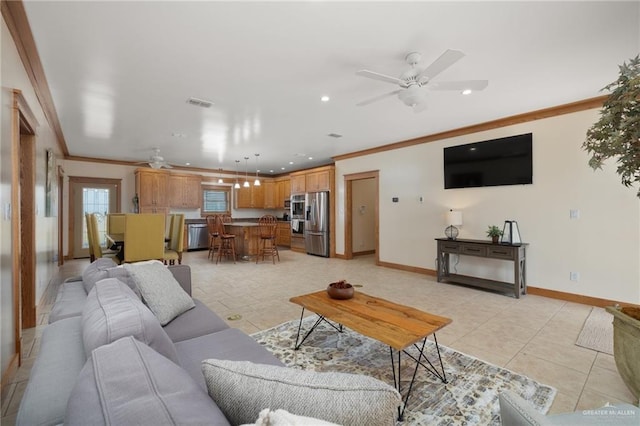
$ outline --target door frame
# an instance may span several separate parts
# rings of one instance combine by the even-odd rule
[[[21,355],[22,331],[24,323],[36,325],[35,256],[35,161],[36,130],[38,123],[33,113],[20,90],[13,89],[11,128],[11,162],[12,166],[11,201],[12,255],[12,279],[15,345],[15,355],[19,367],[22,362]]]
[[[61,165],[57,167],[58,185],[58,263],[57,261],[58,266],[62,266],[64,263],[64,242],[63,235],[64,225],[63,227],[64,219],[63,215],[64,213],[63,199],[64,183],[64,171]]]
[[[74,203],[75,195],[73,191],[75,184],[86,184],[115,185],[116,189],[116,209],[115,213],[121,212],[121,193],[122,179],[95,178],[91,177],[71,176],[70,175],[68,185],[69,202],[68,209],[68,258],[73,260],[74,246],[75,242],[74,227],[75,220]]]
[[[375,179],[376,185],[374,205],[375,209],[374,215],[375,219],[375,263],[379,266],[379,170],[361,172],[352,174],[344,175],[345,193],[345,224],[344,228],[345,232],[344,236],[345,246],[345,259],[353,259],[352,214],[352,185],[353,181],[367,179]]]

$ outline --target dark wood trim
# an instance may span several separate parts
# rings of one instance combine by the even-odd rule
[[[541,288],[527,286],[527,290],[528,294],[541,296],[559,300],[599,307],[603,307],[616,305],[634,307],[640,308],[640,305],[624,302],[576,294]]]
[[[63,205],[64,185],[64,171],[62,167],[58,165],[57,169],[58,185],[58,263],[57,261],[58,266],[62,266],[64,264],[63,243],[64,239],[63,238],[64,232],[63,221],[64,223],[63,217],[64,209]]]
[[[380,261],[377,265],[393,269],[401,270],[405,271],[418,273],[431,276],[437,276],[437,271],[432,269],[418,267],[400,264],[388,262]]]
[[[3,17],[6,23],[24,67],[47,121],[53,130],[57,140],[59,148],[66,157],[69,153],[52,97],[51,93],[25,11],[23,2],[16,0],[2,0],[0,9]]]
[[[363,156],[437,141],[454,137],[480,132],[513,125],[552,117],[601,107],[607,97],[606,95],[575,102],[561,105],[507,117],[482,123],[459,128],[390,144],[378,147],[345,154],[332,157],[333,161],[338,161]]]
[[[20,142],[20,202],[18,214],[20,222],[20,236],[21,240],[19,256],[21,265],[20,270],[22,321],[22,329],[34,328],[37,324],[36,317],[36,252],[35,238],[36,228],[35,219],[36,215],[35,200],[36,173],[35,169],[36,159],[36,139],[34,134],[25,134],[21,127]]]

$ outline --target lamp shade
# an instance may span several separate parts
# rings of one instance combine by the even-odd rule
[[[462,219],[462,212],[460,211],[456,211],[450,210],[446,215],[446,224],[452,226],[460,226],[463,224]]]

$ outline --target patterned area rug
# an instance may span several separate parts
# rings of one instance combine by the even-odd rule
[[[546,413],[551,405],[556,393],[554,388],[540,384],[529,378],[439,345],[448,383],[444,384],[424,368],[419,368],[405,415],[405,425],[500,425],[498,394],[507,389],[520,395],[542,413]],[[298,351],[293,350],[298,329],[299,319],[251,335],[289,367],[306,370],[342,372],[364,374],[375,377],[393,386],[389,347],[379,342],[345,328],[342,334],[324,322],[313,332]],[[403,397],[414,370],[415,363],[407,356],[402,356],[402,373]],[[437,355],[434,344],[429,341],[424,351],[432,361]],[[308,330],[318,317],[312,316],[303,320],[303,331]]]

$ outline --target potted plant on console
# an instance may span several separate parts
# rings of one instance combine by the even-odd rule
[[[629,187],[640,182],[640,157],[638,153],[640,142],[640,55],[619,66],[619,78],[602,89],[610,92],[600,112],[600,119],[587,131],[586,139],[581,147],[591,155],[588,163],[594,170],[601,169],[605,160],[615,157],[617,165],[616,171],[620,175],[622,184]],[[613,323],[614,331],[614,357],[617,368],[623,380],[636,398],[636,404],[640,398],[640,311],[636,308],[621,308],[616,306],[606,308],[614,317]],[[640,197],[640,189],[636,195]]]
[[[487,235],[488,236],[492,238],[492,243],[497,244],[499,239],[499,237],[503,235],[503,231],[497,226],[493,225],[488,226]]]

